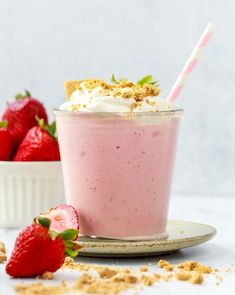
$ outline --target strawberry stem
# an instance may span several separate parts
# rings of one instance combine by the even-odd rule
[[[78,230],[76,229],[71,229],[73,228],[69,229],[68,229],[60,233],[59,236],[64,240],[65,250],[65,254],[68,256],[72,257],[76,257],[78,254],[78,250],[82,248],[82,246],[77,242],[72,240],[78,235]]]
[[[49,229],[50,228],[51,220],[45,217],[39,217],[41,216],[37,217],[34,219],[34,222],[46,228],[47,229]]]
[[[0,121],[0,128],[6,128],[8,124],[8,121]]]
[[[25,97],[32,97],[30,92],[26,89],[25,90]]]
[[[54,121],[49,125],[46,124],[44,120],[45,119],[40,118],[36,116],[36,119],[39,127],[40,127],[44,130],[52,137],[56,139],[57,139],[55,135],[56,131],[56,122]]]
[[[76,229],[71,229],[73,228],[65,230],[59,234],[64,241],[66,241],[73,240],[78,234],[78,230]]]
[[[82,248],[82,246],[77,242],[72,240],[78,235],[78,230],[76,229],[71,228],[63,231],[64,232],[58,233],[57,231],[51,230],[50,231],[51,220],[48,218],[39,216],[39,217],[34,218],[34,222],[39,225],[43,226],[44,228],[48,229],[48,233],[50,236],[52,240],[54,240],[58,237],[59,237],[64,241],[64,245],[65,247],[64,251],[66,255],[72,257],[76,257],[78,254],[78,250]]]
[[[30,92],[29,91],[25,89],[25,94],[24,95],[21,93],[20,92],[16,94],[15,99],[18,100],[23,99],[27,97],[32,97]]]
[[[77,256],[78,255],[77,251],[76,251],[66,248],[65,251],[65,255],[66,253],[68,257],[69,256],[72,257],[72,258]]]

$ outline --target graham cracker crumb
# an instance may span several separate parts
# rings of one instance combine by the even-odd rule
[[[114,277],[112,279],[113,282],[117,282],[118,283],[123,282],[131,284],[136,284],[138,281],[138,277],[133,274],[126,274],[123,272],[118,274]]]
[[[212,270],[211,266],[209,266],[197,265],[199,266],[195,268],[195,271],[202,273],[208,274],[212,273],[213,269]]]
[[[102,268],[97,270],[97,271],[101,278],[110,278],[116,275],[117,274],[117,270],[106,267]]]
[[[63,265],[62,268],[66,268],[82,271],[89,271],[91,267],[89,264],[85,264],[79,263],[74,262],[73,258],[69,257],[66,257]]]
[[[176,272],[176,279],[182,281],[187,281],[191,279],[191,275],[190,271],[186,270],[178,270],[180,271]]]
[[[170,274],[162,276],[162,279],[166,282],[167,282],[173,278],[173,274]]]
[[[196,271],[184,270],[179,270],[176,274],[176,279],[183,281],[189,281],[193,284],[202,284],[204,278],[202,274],[202,273]]]
[[[197,261],[185,261],[185,262],[178,264],[178,268],[181,269],[187,270],[188,271],[193,270],[197,267],[198,263]]]
[[[0,241],[0,252],[5,253],[6,253],[5,243],[4,245],[4,243]]]
[[[225,268],[225,272],[230,273],[235,273],[235,270],[230,267],[226,269]]]
[[[47,286],[49,285],[45,285],[40,282],[35,282],[37,283],[28,284],[24,284],[24,283],[16,285],[14,288],[15,288],[15,291],[21,295],[46,295],[65,294],[69,290],[66,286],[65,284],[61,283],[62,284],[53,285]]]
[[[42,274],[43,275],[37,276],[38,279],[51,280],[54,278],[54,274],[51,272],[47,271]]]
[[[105,279],[100,279],[92,276],[88,274],[84,274],[79,278],[77,279],[76,284],[74,290],[83,292],[84,293],[105,294],[116,294],[134,287],[134,286],[137,282],[137,278],[129,275],[120,277],[119,276],[115,276],[111,278]]]
[[[162,275],[159,273],[155,273],[153,274],[157,280],[161,279]]]
[[[92,281],[93,283],[94,279],[90,274],[84,274],[76,280],[76,288],[80,289],[84,287],[84,285],[90,285]]]
[[[64,83],[66,95],[67,99],[69,99],[69,98],[74,91],[78,89],[81,89],[80,84],[81,84],[81,80],[70,80],[72,81],[67,81]]]
[[[100,79],[86,79],[82,80],[76,80],[66,81],[64,85],[65,85],[65,90],[67,99],[69,100],[73,92],[84,89],[84,86],[89,92],[93,92],[91,91],[96,88],[102,90],[105,96],[112,95],[110,96],[116,97],[129,98],[133,98],[136,102],[140,102],[147,97],[159,96],[160,92],[160,88],[152,84],[145,84],[141,86],[126,79],[122,79],[119,83],[114,84],[112,83],[108,83]],[[155,104],[154,102],[148,101],[150,105],[154,106]]]
[[[160,260],[157,264],[159,267],[165,269],[167,271],[173,271],[174,268],[172,264],[171,264],[166,260]]]
[[[140,272],[148,272],[149,270],[148,266],[144,266],[140,267]]]
[[[95,271],[99,274],[99,278],[93,278],[90,274],[86,273],[79,278],[76,283],[76,289],[81,290],[79,291],[90,293],[92,292],[98,294],[117,294],[122,291],[126,290],[133,287],[138,282],[138,278],[133,272],[130,268],[117,268],[97,265],[91,264],[83,264],[74,262],[74,260],[70,258],[66,258],[63,268],[68,268],[85,272],[90,271]]]
[[[193,284],[202,284],[204,279],[203,275],[201,275],[203,274],[196,271],[193,271],[191,277],[190,282]]]
[[[2,242],[2,247],[1,245],[2,250],[0,250],[0,263],[7,261],[7,259],[6,250],[4,245]]]
[[[201,273],[208,273],[206,274],[212,273],[213,270],[211,266],[205,266],[200,264],[196,261],[186,261],[183,263],[178,264],[178,268],[181,269],[191,271],[193,270]]]
[[[150,276],[142,275],[141,278],[142,283],[146,286],[152,286],[157,280],[157,278],[153,275]]]
[[[118,294],[125,291],[131,290],[141,290],[141,286],[151,286],[160,281],[164,281],[167,282],[175,278],[177,280],[189,282],[193,284],[202,284],[204,280],[204,276],[203,273],[210,274],[211,267],[202,265],[195,261],[186,261],[178,265],[178,271],[164,274],[159,273],[147,274],[137,274],[130,268],[125,268],[111,267],[93,264],[87,264],[77,263],[71,258],[66,258],[63,267],[64,269],[68,268],[82,273],[74,283],[68,284],[64,281],[59,284],[53,285],[42,284],[42,282],[25,285],[20,284],[15,287],[17,293],[21,295],[46,295],[65,294],[79,292],[83,294]],[[159,267],[168,270],[169,268],[173,270],[173,266],[167,260],[160,260],[158,263]],[[217,285],[222,281],[222,277],[217,274],[213,273],[215,276]],[[148,271],[149,265],[140,267],[140,270]],[[47,279],[50,273],[46,273],[42,275]]]
[[[218,275],[216,275],[216,279],[220,282],[224,281],[223,280],[223,277]]]

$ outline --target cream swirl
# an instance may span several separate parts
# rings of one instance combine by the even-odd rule
[[[132,97],[123,97],[119,95],[114,95],[114,90],[109,90],[108,94],[106,89],[99,85],[91,89],[87,88],[86,83],[84,82],[80,84],[79,89],[76,89],[70,96],[68,101],[61,104],[59,108],[62,110],[74,111],[95,112],[152,112],[169,110],[169,107],[163,98],[159,97],[159,95],[155,96],[149,96],[143,97],[141,101],[136,101],[136,99]],[[124,90],[128,91],[128,88],[124,89]]]

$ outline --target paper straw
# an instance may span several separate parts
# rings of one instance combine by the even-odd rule
[[[197,62],[201,55],[204,48],[207,44],[211,37],[211,36],[215,29],[214,25],[210,23],[209,22],[206,28],[195,47],[192,52],[181,72],[178,77],[174,85],[168,95],[168,96],[166,100],[168,104],[173,104],[176,99],[179,95],[187,80],[190,74],[194,68]]]

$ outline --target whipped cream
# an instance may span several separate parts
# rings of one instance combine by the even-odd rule
[[[147,96],[142,98],[141,101],[137,101],[134,97],[123,97],[114,93],[114,90],[110,90],[108,91],[103,87],[99,85],[91,89],[87,88],[86,83],[82,82],[79,88],[72,92],[69,98],[69,100],[61,104],[59,108],[61,110],[73,111],[94,112],[149,112],[164,111],[169,110],[169,107],[164,99],[159,96]],[[124,88],[127,92],[129,88]]]

